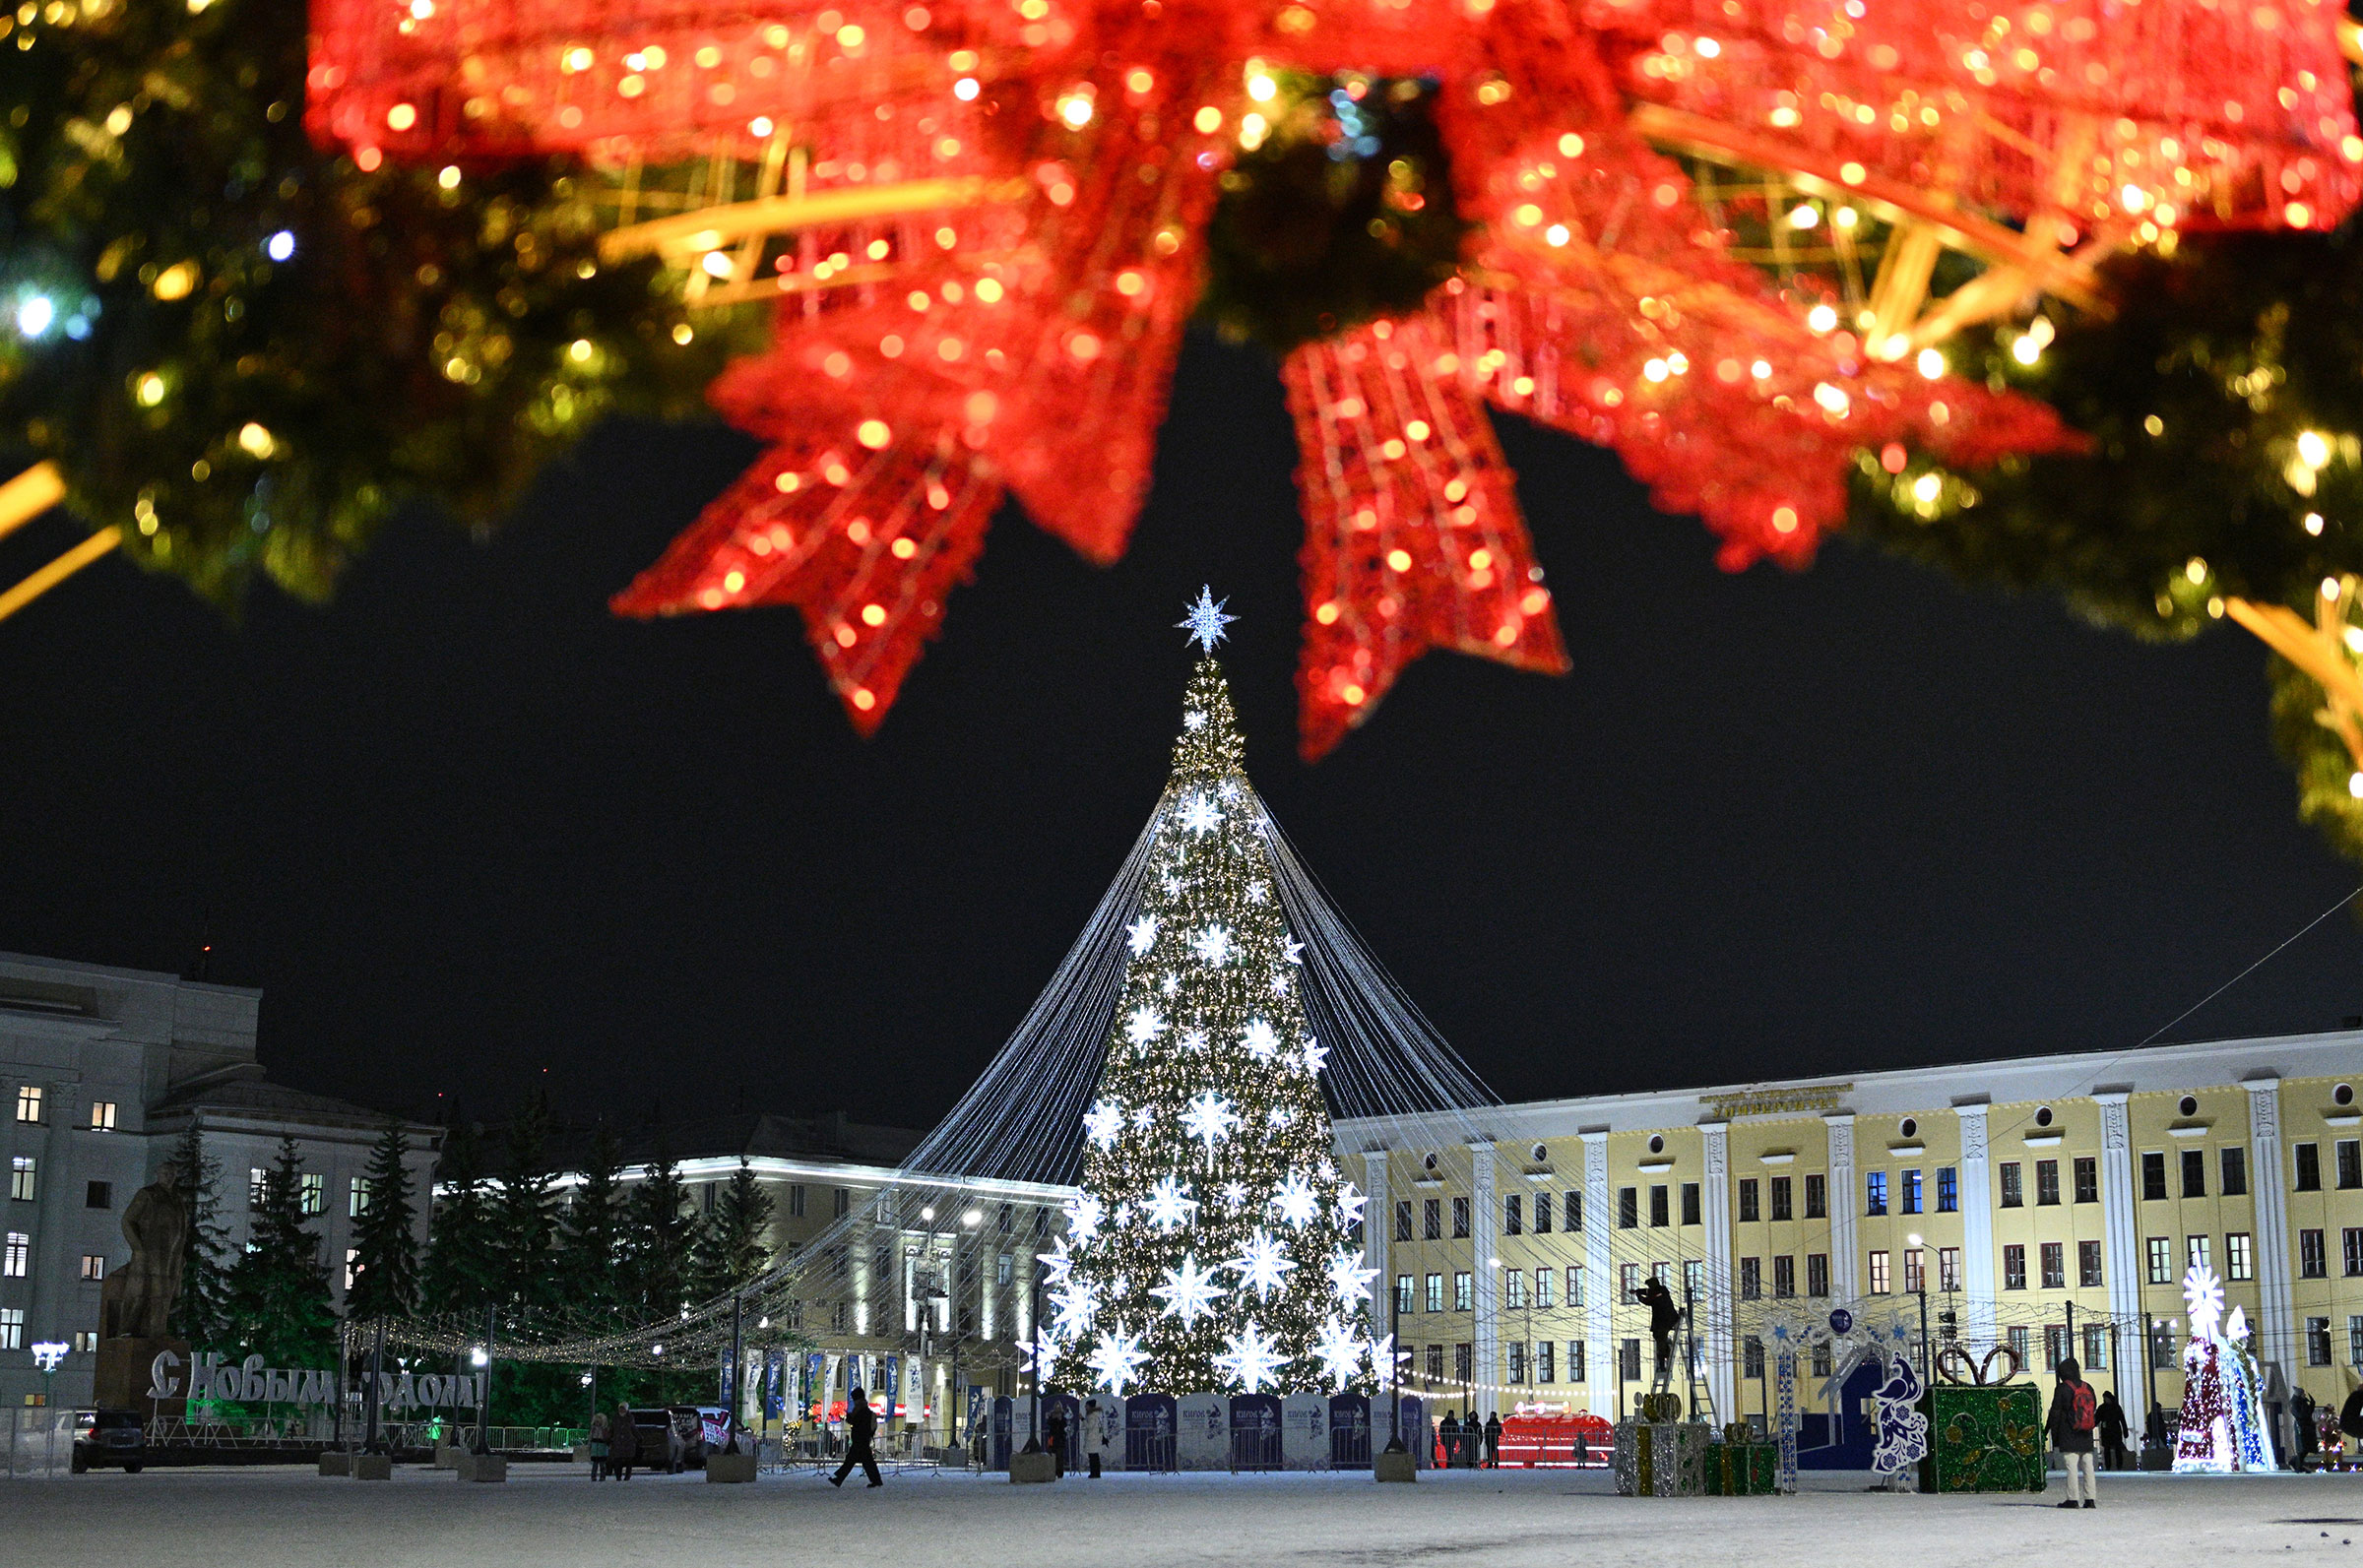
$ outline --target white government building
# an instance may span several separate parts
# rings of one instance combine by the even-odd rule
[[[366,1196],[354,1188],[386,1120],[381,1112],[271,1083],[255,1056],[261,991],[183,979],[171,974],[0,953],[0,1163],[7,1166],[10,1188],[0,1208],[0,1405],[87,1405],[91,1399],[102,1281],[130,1255],[119,1225],[124,1207],[158,1172],[192,1120],[222,1170],[219,1211],[233,1251],[244,1245],[258,1173],[275,1162],[283,1135],[294,1136],[303,1156],[305,1205],[313,1213],[333,1289],[342,1292],[353,1217]],[[441,1129],[414,1122],[412,1163],[424,1240],[427,1189]],[[70,1347],[52,1382],[35,1369],[32,1347],[46,1342]]]

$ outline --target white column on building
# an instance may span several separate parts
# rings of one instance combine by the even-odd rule
[[[1988,1103],[1955,1105],[1961,1152],[1959,1186],[1963,1239],[1963,1287],[1966,1308],[1960,1326],[1963,1338],[1980,1355],[1995,1338],[1996,1286],[1988,1136]]]
[[[1367,1267],[1375,1270],[1369,1331],[1373,1341],[1383,1341],[1394,1332],[1394,1285],[1389,1270],[1389,1247],[1392,1237],[1392,1220],[1388,1181],[1388,1153],[1384,1149],[1365,1152],[1363,1159],[1363,1184],[1366,1194],[1364,1230]],[[1380,1375],[1387,1376],[1387,1367],[1379,1366]],[[1393,1348],[1399,1355],[1402,1347]]]
[[[1501,1409],[1496,1389],[1503,1378],[1497,1319],[1499,1285],[1496,1265],[1501,1227],[1495,1191],[1495,1153],[1491,1142],[1472,1144],[1472,1249],[1474,1261],[1473,1303],[1474,1380],[1479,1386],[1476,1397],[1481,1413],[1491,1415]]]
[[[2260,1312],[2256,1331],[2259,1362],[2278,1362],[2286,1379],[2299,1369],[2301,1346],[2294,1317],[2284,1160],[2279,1112],[2279,1079],[2267,1078],[2248,1080],[2251,1182],[2254,1199]]]
[[[1847,1301],[1860,1293],[1856,1215],[1860,1197],[1857,1190],[1854,1151],[1854,1115],[1851,1111],[1824,1114],[1827,1135],[1829,1222],[1832,1298]]]
[[[1703,1125],[1704,1170],[1702,1216],[1706,1239],[1704,1354],[1709,1392],[1718,1424],[1738,1419],[1733,1340],[1733,1304],[1732,1226],[1727,1123],[1717,1122]]]
[[[1612,1216],[1609,1182],[1608,1128],[1598,1127],[1583,1130],[1585,1211],[1587,1379],[1590,1413],[1614,1420],[1618,1415],[1611,1392],[1617,1383],[1612,1327],[1612,1305],[1617,1285],[1612,1272]]]
[[[2147,1409],[2146,1345],[2141,1326],[2141,1274],[2136,1211],[2136,1186],[2130,1147],[2129,1091],[2096,1091],[2093,1097],[2101,1108],[2102,1146],[2101,1191],[2104,1224],[2104,1262],[2112,1316],[2119,1326],[2113,1345],[2112,1379],[2133,1433],[2145,1431]]]

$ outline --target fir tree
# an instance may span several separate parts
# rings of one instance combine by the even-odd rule
[[[306,1227],[303,1204],[301,1155],[294,1138],[283,1137],[275,1164],[266,1173],[252,1220],[247,1249],[229,1272],[233,1335],[247,1353],[262,1355],[267,1365],[315,1366],[331,1364],[335,1352],[337,1321],[318,1237]]]
[[[228,1230],[220,1218],[220,1163],[206,1151],[201,1129],[193,1116],[161,1169],[161,1177],[180,1196],[190,1220],[183,1245],[180,1286],[168,1318],[169,1332],[199,1349],[221,1348],[227,1342],[229,1323],[228,1270],[224,1260],[228,1250]]]
[[[737,1290],[761,1276],[770,1263],[768,1232],[774,1206],[743,1158],[719,1194],[713,1210],[699,1226],[692,1254],[690,1288],[699,1299],[710,1299]]]
[[[633,1189],[627,1203],[628,1230],[623,1251],[630,1280],[631,1305],[647,1318],[672,1315],[686,1302],[688,1253],[695,1223],[687,1211],[686,1192],[675,1161],[660,1148],[656,1160],[645,1166],[643,1180]]]
[[[499,1273],[499,1246],[475,1128],[465,1123],[453,1127],[445,1141],[437,1171],[437,1183],[447,1194],[434,1207],[422,1283],[422,1306],[429,1315],[460,1314],[477,1319],[494,1295]]]
[[[507,1304],[525,1309],[543,1305],[555,1299],[554,1258],[556,1207],[546,1160],[547,1112],[545,1098],[538,1092],[528,1097],[511,1122],[506,1139],[507,1168],[495,1185],[491,1200],[491,1220],[498,1245],[498,1295]]]
[[[1081,1189],[1055,1259],[1055,1377],[1111,1388],[1296,1390],[1369,1382],[1373,1351],[1362,1326],[1371,1276],[1353,1234],[1362,1200],[1338,1170],[1319,1075],[1325,1053],[1309,1032],[1298,989],[1298,948],[1285,924],[1259,804],[1243,772],[1243,745],[1224,676],[1210,656],[1191,674],[1170,781],[1158,811],[1148,875],[1128,933],[1130,957],[1097,1098],[1087,1115]],[[1221,627],[1207,598],[1191,619],[1210,646]]]
[[[595,1315],[612,1310],[622,1296],[617,1274],[625,1219],[619,1194],[621,1169],[619,1142],[612,1130],[603,1122],[596,1130],[580,1172],[581,1178],[562,1217],[557,1245],[557,1268],[570,1309]]]
[[[346,1299],[347,1316],[353,1320],[408,1316],[416,1310],[419,1287],[413,1182],[406,1162],[409,1152],[407,1135],[400,1120],[389,1117],[371,1156],[365,1177],[367,1198],[353,1225],[354,1278]]]

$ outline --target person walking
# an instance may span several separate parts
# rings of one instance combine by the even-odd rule
[[[619,1403],[609,1423],[609,1474],[614,1478],[628,1481],[638,1455],[638,1436],[628,1405]]]
[[[2289,1408],[2294,1426],[2293,1468],[2304,1470],[2306,1463],[2317,1451],[2319,1431],[2318,1406],[2302,1385],[2291,1392]]]
[[[610,1425],[605,1411],[595,1411],[590,1423],[587,1445],[591,1461],[591,1477],[594,1483],[604,1479],[608,1458]]]
[[[1088,1478],[1102,1478],[1103,1461],[1108,1444],[1108,1412],[1094,1397],[1086,1402],[1083,1412],[1083,1449],[1088,1461]]]
[[[857,1387],[848,1390],[847,1416],[849,1443],[843,1463],[830,1480],[831,1485],[840,1487],[858,1463],[863,1471],[870,1488],[881,1487],[883,1482],[872,1449],[872,1442],[877,1424],[875,1412],[869,1407],[865,1391]]]
[[[2112,1389],[2102,1395],[2097,1413],[2097,1431],[2101,1447],[2103,1468],[2114,1471],[2129,1468],[2125,1441],[2129,1425],[2124,1411]]]
[[[2082,1380],[2080,1364],[2072,1356],[2061,1359],[2056,1370],[2055,1391],[2046,1425],[2046,1432],[2065,1463],[2068,1497],[2058,1507],[2090,1509],[2096,1507],[2093,1451],[2099,1407],[2091,1387]]]
[[[1489,1415],[1483,1430],[1483,1439],[1485,1454],[1484,1463],[1486,1468],[1498,1469],[1502,1427],[1498,1411]]]

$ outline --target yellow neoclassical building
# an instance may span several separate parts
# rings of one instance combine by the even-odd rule
[[[1856,1076],[1510,1104],[1478,1111],[1338,1125],[1338,1141],[1369,1194],[1369,1262],[1379,1271],[1378,1325],[1407,1350],[1406,1386],[1486,1412],[1542,1404],[1619,1417],[1654,1376],[1646,1315],[1631,1293],[1651,1274],[1694,1303],[1696,1382],[1723,1421],[1769,1412],[1764,1325],[1832,1307],[1925,1309],[1933,1344],[1953,1333],[1973,1358],[2006,1345],[2040,1381],[2069,1352],[2124,1404],[2137,1432],[2151,1403],[2180,1406],[2185,1269],[2204,1263],[2257,1329],[2259,1358],[2334,1407],[2363,1368],[2363,1033],[2343,1032],[2019,1059]]]

